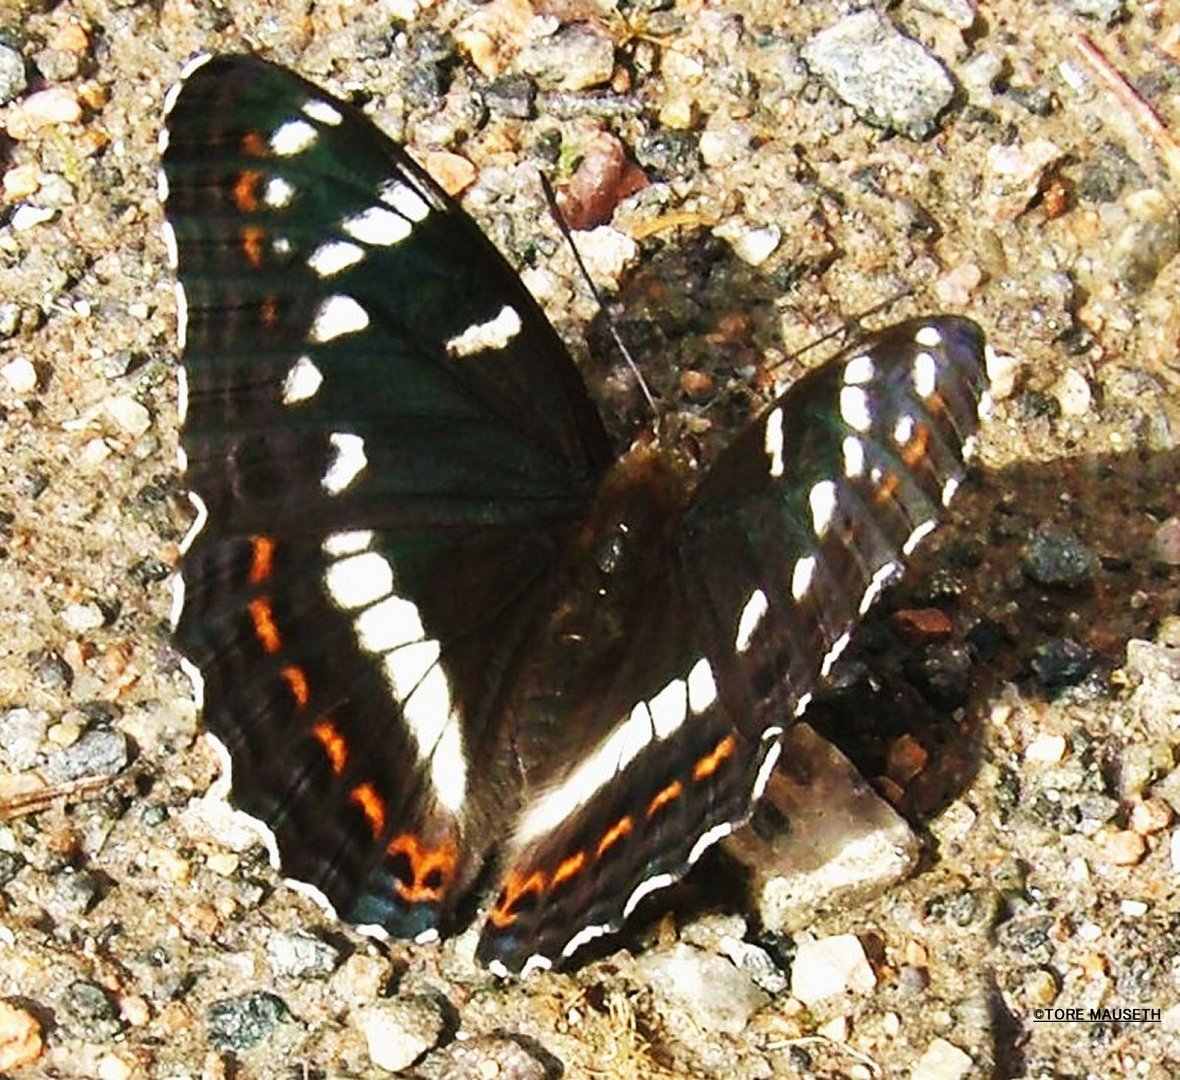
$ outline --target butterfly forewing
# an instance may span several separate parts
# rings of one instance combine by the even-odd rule
[[[343,914],[403,935],[428,931],[479,866],[486,841],[469,844],[466,760],[487,752],[498,689],[557,552],[554,530],[578,512],[608,460],[605,435],[576,370],[520,280],[472,223],[401,150],[351,107],[281,69],[252,57],[223,57],[194,66],[171,103],[161,165],[171,246],[177,259],[187,405],[182,444],[202,515],[184,561],[175,637],[204,679],[206,725],[229,746],[237,801],[273,826],[288,871],[322,889]]]

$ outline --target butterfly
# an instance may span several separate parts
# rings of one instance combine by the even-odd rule
[[[748,818],[778,760],[782,735],[832,669],[858,621],[937,519],[962,479],[986,393],[985,341],[974,322],[946,315],[900,322],[805,376],[753,421],[703,474],[649,440],[616,457],[574,362],[517,275],[459,206],[358,110],[290,72],[250,55],[200,58],[168,98],[160,180],[169,255],[178,272],[183,462],[197,517],[185,541],[173,609],[174,634],[203,706],[205,724],[229,755],[236,805],[268,825],[288,875],[315,888],[343,918],[375,933],[427,941],[464,923],[489,884],[492,898],[476,955],[501,975],[549,967],[623,924],[645,896],[680,879],[707,849]]]

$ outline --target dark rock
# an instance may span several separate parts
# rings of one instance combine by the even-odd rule
[[[1090,649],[1070,638],[1057,638],[1044,643],[1036,649],[1030,663],[1034,675],[1048,689],[1052,690],[1076,685],[1084,681],[1094,669],[1097,657]]]
[[[1046,525],[1037,530],[1022,554],[1022,564],[1025,574],[1035,583],[1046,586],[1078,587],[1091,581],[1100,564],[1096,556],[1073,532],[1051,525]]]
[[[522,75],[506,75],[492,81],[483,90],[484,101],[490,114],[516,119],[527,119],[533,115],[536,99],[536,86],[532,80]]]
[[[278,1024],[289,1016],[289,1012],[281,997],[265,992],[256,992],[221,1000],[211,1006],[208,1013],[209,1041],[215,1048],[232,1051],[245,1051],[255,1046],[270,1034]]]

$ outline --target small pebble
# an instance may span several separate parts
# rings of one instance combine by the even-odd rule
[[[714,234],[729,243],[736,256],[748,265],[756,267],[765,262],[779,246],[782,234],[780,228],[773,224],[758,228],[749,228],[733,220],[713,229]]]
[[[377,1067],[393,1072],[399,1072],[407,1068],[438,1044],[444,1029],[444,1017],[437,1002],[424,995],[410,995],[378,1003],[362,1011],[357,1018],[358,1025],[366,1041],[370,1059]]]
[[[1152,552],[1157,561],[1169,566],[1180,566],[1180,516],[1174,516],[1168,518],[1158,526],[1152,540]]]
[[[1044,734],[1036,737],[1027,747],[1025,751],[1025,760],[1043,764],[1050,764],[1059,762],[1064,758],[1067,748],[1067,741],[1063,735]]]
[[[321,977],[331,974],[339,961],[339,952],[331,945],[310,934],[301,932],[275,932],[268,938],[266,948],[268,963],[275,976],[300,977]]]
[[[1115,240],[1111,260],[1115,276],[1132,290],[1143,291],[1150,287],[1164,267],[1180,250],[1180,216],[1169,199],[1156,189],[1142,189],[1127,196],[1125,203],[1131,221]]]
[[[263,1040],[283,1021],[289,1017],[289,1011],[282,999],[272,993],[256,992],[216,1001],[208,1010],[208,1040],[211,1045],[220,1050],[239,1052],[251,1049]]]
[[[6,104],[16,99],[27,88],[27,78],[24,60],[19,51],[4,44],[0,44],[0,105]]]
[[[1053,525],[1042,525],[1034,534],[1022,554],[1022,566],[1026,576],[1038,584],[1048,586],[1079,587],[1092,579],[1099,565],[1097,557],[1074,533]]]
[[[650,981],[656,993],[683,1008],[703,1030],[735,1035],[744,1031],[752,1015],[770,1001],[769,996],[755,985],[750,974],[737,968],[730,961],[681,942],[667,950],[652,951],[639,958],[638,965]]]
[[[849,14],[808,40],[801,51],[808,68],[866,122],[921,140],[937,130],[938,115],[952,102],[955,85],[940,62],[915,41],[901,34],[889,20],[872,9]]]
[[[1120,903],[1120,910],[1122,914],[1132,918],[1139,918],[1146,914],[1149,909],[1149,905],[1145,901],[1134,899],[1123,899]]]
[[[41,178],[41,171],[36,165],[22,165],[13,167],[4,173],[2,185],[5,198],[11,202],[16,203],[36,193],[40,186]]]
[[[1126,11],[1125,0],[1067,0],[1069,6],[1078,14],[1098,21],[1105,25],[1109,25],[1123,18]]]
[[[1174,816],[1171,806],[1162,798],[1150,797],[1132,805],[1128,822],[1132,830],[1143,835],[1150,835],[1161,831],[1170,825]]]
[[[10,221],[12,229],[16,232],[24,232],[50,221],[57,215],[57,209],[31,205],[26,203],[18,206],[11,216]]]
[[[917,642],[944,639],[952,634],[953,626],[949,617],[941,609],[933,608],[907,609],[897,611],[892,617],[894,624],[908,641]]]
[[[85,778],[114,776],[126,766],[128,759],[127,739],[121,732],[109,730],[96,730],[85,733],[74,745],[52,754],[41,771],[46,781],[52,784],[62,784]]]
[[[1089,384],[1084,376],[1075,369],[1069,369],[1064,372],[1055,385],[1052,392],[1059,403],[1062,415],[1068,417],[1083,417],[1090,411],[1092,403],[1092,395]]]
[[[912,1070],[910,1080],[962,1080],[971,1070],[974,1064],[972,1058],[957,1046],[941,1038],[935,1038]]]
[[[534,77],[540,86],[567,91],[584,90],[607,83],[613,73],[615,64],[614,47],[611,39],[585,23],[574,23],[564,27],[551,36],[527,46],[516,59],[520,70]]]
[[[1108,862],[1120,866],[1136,865],[1146,852],[1146,842],[1142,836],[1130,830],[1114,829],[1104,829],[1095,834],[1094,841],[1099,851]]]
[[[791,994],[808,1006],[831,997],[850,991],[869,993],[877,986],[876,976],[858,938],[850,933],[800,943],[791,970]]]
[[[478,174],[476,166],[467,158],[452,152],[436,150],[429,150],[424,153],[422,164],[430,175],[449,196],[456,197],[474,183]]]
[[[970,0],[918,0],[917,6],[931,13],[946,19],[962,30],[969,29],[975,22],[977,15],[974,3]]]
[[[43,1051],[43,1042],[40,1024],[33,1014],[6,1001],[0,999],[0,1071],[7,1073],[36,1061]]]
[[[13,138],[21,140],[44,128],[60,124],[74,124],[81,119],[82,109],[76,93],[65,87],[51,87],[28,96],[20,104],[15,114],[9,118],[8,131]]]
[[[145,433],[152,426],[151,414],[147,408],[130,396],[117,396],[104,401],[103,408],[109,418],[119,429],[129,435],[137,437]]]
[[[97,1080],[129,1080],[134,1074],[134,1067],[120,1057],[114,1054],[106,1054],[97,1062],[96,1073]]]
[[[79,635],[85,634],[101,627],[105,621],[105,617],[100,607],[95,603],[77,603],[68,605],[61,613],[61,620],[70,631]]]
[[[988,217],[998,222],[1012,222],[1022,214],[1037,195],[1048,172],[1062,158],[1062,152],[1057,145],[1044,138],[1034,138],[1027,143],[995,144],[988,149],[985,161],[983,207]]]

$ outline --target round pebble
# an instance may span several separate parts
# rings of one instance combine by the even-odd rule
[[[37,387],[37,374],[34,365],[24,357],[16,357],[0,368],[0,375],[7,384],[10,390],[19,395],[26,395],[32,393]]]

